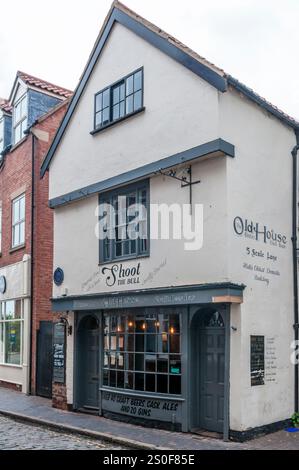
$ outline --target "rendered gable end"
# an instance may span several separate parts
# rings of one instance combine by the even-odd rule
[[[168,156],[218,138],[218,93],[217,89],[119,23],[115,23],[106,44],[88,81],[53,159],[51,163],[50,182],[50,199],[155,161]],[[93,129],[94,109],[94,94],[141,67],[144,69],[144,101],[145,111],[95,135],[89,135]],[[64,186],[61,190],[60,179],[62,173],[64,177]]]

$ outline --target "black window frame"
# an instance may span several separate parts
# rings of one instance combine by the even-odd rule
[[[99,241],[99,265],[107,264],[119,261],[148,257],[150,253],[150,209],[149,211],[150,203],[150,189],[149,178],[132,184],[99,194],[99,204],[106,203],[113,205],[113,201],[116,197],[129,194],[135,191],[136,193],[136,200],[139,200],[139,195],[142,191],[146,190],[146,202],[145,206],[147,211],[147,247],[145,251],[141,249],[142,239],[135,240],[136,244],[136,253],[126,254],[120,256],[116,256],[116,246],[117,242],[115,238],[110,240],[109,249],[110,257],[104,257],[105,244],[105,240],[101,239]]]
[[[104,88],[97,92],[94,96],[94,118],[92,134],[96,133],[126,119],[143,111],[144,111],[144,70],[142,66],[124,77],[110,85]],[[127,80],[133,77],[133,84],[134,82],[134,75],[141,71],[141,87],[134,91],[134,87],[132,92],[127,94]],[[123,85],[124,87],[124,99],[119,101],[118,103],[113,103],[113,91]],[[106,109],[108,109],[109,114],[109,118],[105,124],[96,125],[97,115]],[[113,108],[119,104],[122,100],[124,103],[124,113],[117,118],[113,119]],[[103,94],[108,92],[109,100],[109,105],[104,107],[103,102],[103,96],[101,99],[101,107],[97,109],[97,102],[99,95]],[[134,96],[141,91],[141,102],[139,107],[134,111]],[[131,97],[133,97],[133,110],[130,112],[126,112],[126,101]]]
[[[179,307],[162,307],[156,308],[151,307],[143,309],[134,309],[130,312],[124,310],[104,311],[102,322],[102,342],[103,346],[101,363],[102,377],[102,388],[110,390],[132,392],[140,394],[147,393],[164,396],[163,395],[182,398],[183,356],[182,344],[183,332],[182,324],[183,320],[183,309]],[[147,379],[151,379],[154,390],[146,384]],[[117,379],[115,383],[111,383],[111,372]],[[118,384],[118,375],[123,379]],[[178,326],[178,330],[174,330],[173,325]],[[179,391],[172,391],[176,386]],[[145,327],[142,331],[140,323]],[[131,383],[125,376],[130,377]],[[158,379],[163,379],[164,384]],[[166,386],[166,390],[160,389]],[[122,359],[120,364],[119,357]],[[114,328],[111,327],[114,322]]]

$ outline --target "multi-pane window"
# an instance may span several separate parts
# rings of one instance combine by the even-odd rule
[[[95,129],[104,127],[110,123],[118,120],[143,108],[143,69],[141,69],[126,77],[115,84],[107,88],[96,94],[95,99],[95,120],[94,125]]]
[[[4,148],[4,121],[3,117],[0,117],[0,151],[1,153]]]
[[[6,301],[0,302],[0,364],[6,364],[21,365],[22,361],[22,346],[23,324],[23,300],[10,300]]]
[[[177,395],[181,395],[181,377],[182,373],[181,358],[181,314],[179,308],[149,308],[130,313],[120,312],[104,314],[104,331],[103,386],[121,389],[137,390],[148,392]]]
[[[24,132],[27,128],[27,94],[25,94],[14,106],[13,116],[14,128],[14,142],[15,144],[21,140],[24,136]]]
[[[100,262],[107,262],[117,259],[132,258],[147,255],[149,250],[148,231],[148,200],[149,194],[148,181],[146,181],[126,188],[100,195],[100,208],[102,204],[105,209],[102,216],[106,218],[103,226],[104,236],[100,240]]]
[[[25,244],[25,194],[21,195],[12,201],[12,248]]]

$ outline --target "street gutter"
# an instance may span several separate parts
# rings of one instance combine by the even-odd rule
[[[118,444],[128,448],[128,449],[153,450],[171,450],[167,448],[159,447],[142,442],[112,435],[113,434],[94,431],[84,428],[79,428],[74,426],[63,424],[59,424],[52,421],[47,420],[26,415],[9,411],[1,410],[0,408],[0,415],[14,419],[16,421],[35,424],[44,427],[50,428],[59,432],[65,432],[71,434],[80,435],[98,440],[102,440],[106,442]]]

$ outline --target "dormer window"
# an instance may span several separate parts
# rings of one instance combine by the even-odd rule
[[[0,117],[0,151],[1,153],[4,147],[4,121],[3,117]]]
[[[24,132],[27,128],[27,94],[24,94],[17,102],[14,106],[13,118],[14,126],[14,142],[15,144],[21,140],[24,136]]]

